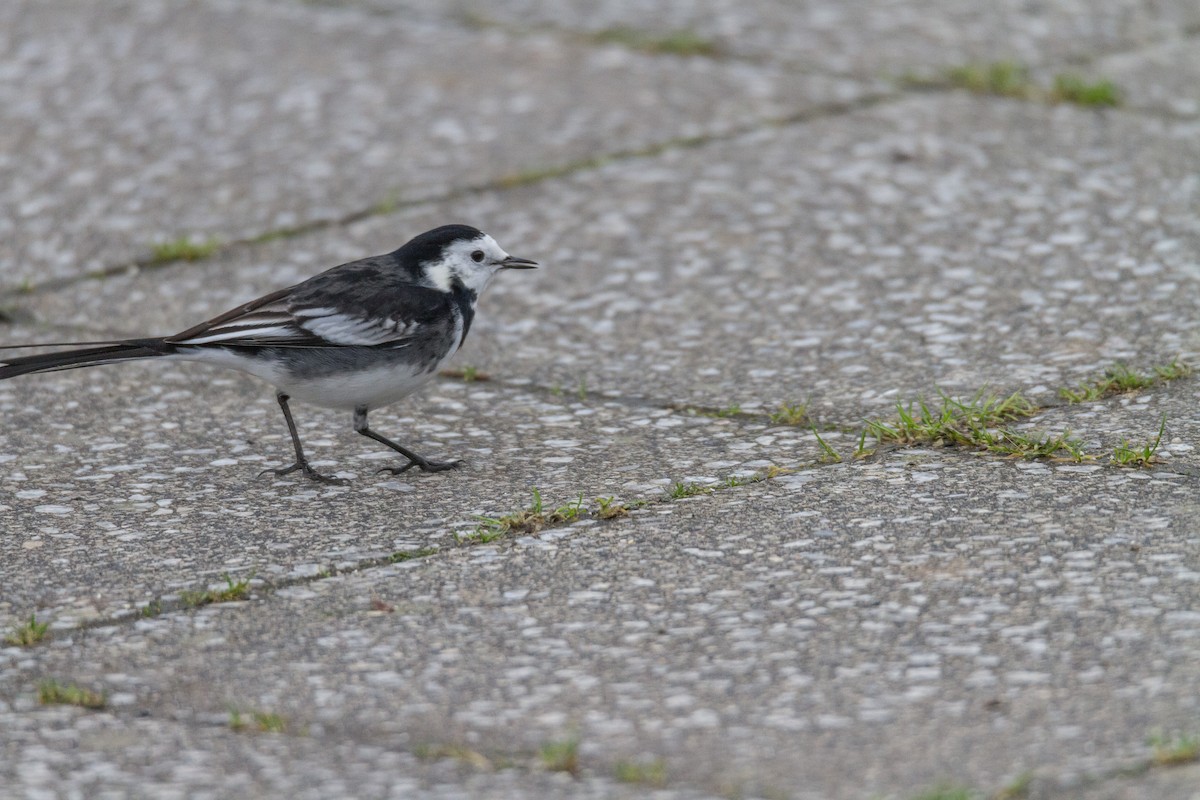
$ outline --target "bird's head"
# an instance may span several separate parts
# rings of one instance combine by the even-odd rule
[[[421,283],[441,291],[451,291],[457,282],[477,296],[483,291],[496,273],[505,269],[531,269],[537,266],[534,261],[509,255],[492,237],[472,227],[464,225],[447,225],[423,233],[402,246],[396,254],[405,262],[415,265],[420,272]]]

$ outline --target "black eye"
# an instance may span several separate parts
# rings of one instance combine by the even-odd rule
[[[476,250],[471,253],[471,257],[474,262],[478,263],[483,261],[485,255],[483,251],[480,250]]]

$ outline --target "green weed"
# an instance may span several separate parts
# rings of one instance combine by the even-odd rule
[[[802,403],[792,404],[782,403],[776,411],[770,413],[769,418],[772,424],[781,425],[800,425],[810,422],[808,416],[808,403]]]
[[[1027,98],[1034,94],[1035,89],[1024,66],[1009,60],[984,64],[970,64],[946,70],[946,77],[951,85],[979,94],[986,94],[1020,98]]]
[[[390,555],[387,560],[392,563],[398,563],[410,560],[427,557],[438,552],[437,548],[422,548],[417,550],[405,551],[397,551]]]
[[[107,703],[107,699],[104,694],[72,684],[60,684],[53,680],[45,680],[38,686],[38,699],[41,704],[46,705],[60,704],[65,705],[72,705],[94,710],[103,709]]]
[[[666,764],[661,758],[648,762],[618,762],[615,767],[615,778],[621,782],[642,785],[654,788],[665,788],[667,781]]]
[[[689,31],[678,31],[658,36],[629,27],[620,26],[593,33],[589,38],[597,44],[614,44],[647,53],[685,57],[694,57],[698,56],[715,57],[720,55],[720,50],[715,43]]]
[[[249,584],[253,577],[253,573],[244,579],[235,581],[227,572],[223,577],[227,585],[224,589],[206,589],[185,591],[180,593],[180,601],[185,607],[196,608],[211,604],[244,600],[249,594]]]
[[[1173,766],[1185,764],[1200,760],[1200,735],[1192,734],[1182,734],[1170,737],[1160,734],[1156,734],[1150,737],[1149,743],[1153,748],[1152,761],[1155,765],[1164,766]]]
[[[232,730],[240,732],[283,733],[287,732],[287,723],[285,718],[277,713],[257,711],[250,712],[248,721],[237,708],[229,708],[229,725]]]
[[[1111,81],[1101,80],[1091,83],[1077,75],[1064,73],[1055,77],[1054,86],[1050,94],[1050,101],[1092,107],[1114,107],[1119,105],[1121,100],[1119,91]]]
[[[548,770],[566,772],[574,776],[578,776],[580,770],[579,755],[579,740],[575,736],[564,740],[548,742],[540,747],[540,755],[543,766]]]
[[[705,494],[711,494],[713,490],[712,488],[693,483],[676,482],[665,490],[667,496],[672,499],[680,499]]]
[[[1116,447],[1110,461],[1118,466],[1139,467],[1147,467],[1158,461],[1156,453],[1160,445],[1165,428],[1166,415],[1164,413],[1157,436],[1151,441],[1139,448],[1132,448],[1127,439]]]
[[[32,613],[27,623],[16,625],[9,634],[5,636],[4,641],[7,644],[20,647],[27,647],[41,642],[47,635],[49,623],[38,622]]]
[[[220,241],[214,238],[209,238],[201,242],[193,242],[187,235],[174,240],[153,245],[153,263],[163,263],[182,260],[187,261],[201,260],[210,256],[220,247]]]

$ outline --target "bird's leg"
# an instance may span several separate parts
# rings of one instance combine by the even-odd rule
[[[389,472],[393,474],[400,474],[414,467],[418,468],[424,472],[440,472],[456,468],[461,465],[462,461],[442,462],[437,462],[426,459],[373,431],[368,427],[367,418],[368,410],[366,406],[355,408],[354,415],[354,427],[355,431],[394,450],[409,459],[409,463],[402,467],[384,467],[376,472]]]
[[[295,450],[296,462],[288,467],[265,470],[259,474],[259,477],[268,473],[272,473],[277,476],[282,476],[300,470],[310,479],[320,482],[334,484],[344,484],[344,480],[324,475],[312,468],[304,455],[298,433],[288,405],[289,396],[281,392],[277,392],[276,397],[284,415]]]

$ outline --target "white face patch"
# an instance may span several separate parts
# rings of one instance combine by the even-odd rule
[[[478,295],[484,290],[498,269],[500,264],[508,255],[491,236],[485,234],[478,238],[455,242],[444,250],[442,258],[436,262],[426,265],[425,274],[428,285],[441,291],[450,291],[455,278]],[[472,257],[477,252],[482,254],[482,259],[477,261]]]

